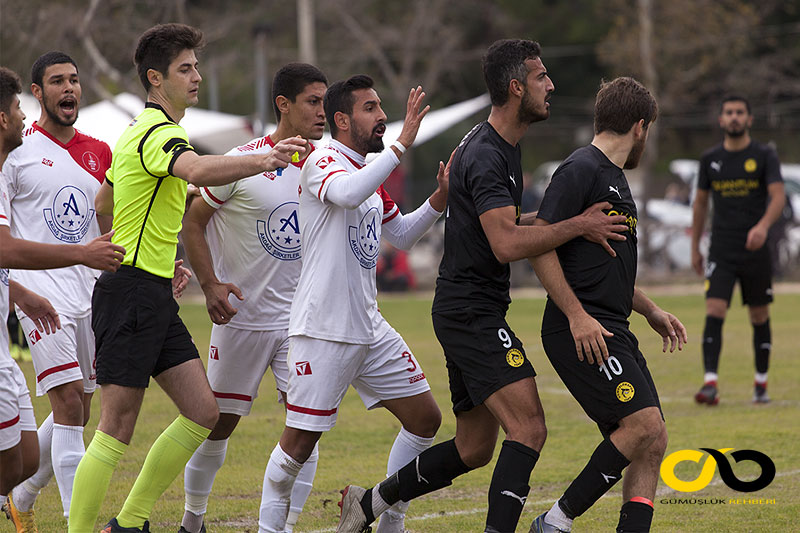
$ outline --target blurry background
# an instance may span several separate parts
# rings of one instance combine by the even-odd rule
[[[499,0],[407,0],[403,2],[356,0],[0,0],[0,63],[20,73],[28,85],[32,61],[47,50],[62,49],[78,61],[83,88],[82,115],[77,127],[100,138],[118,135],[144,96],[131,60],[137,36],[155,23],[177,21],[197,26],[205,32],[207,44],[200,57],[203,82],[197,116],[184,122],[191,138],[207,153],[220,153],[269,129],[274,120],[269,89],[273,73],[287,61],[308,61],[320,66],[332,82],[358,72],[373,76],[390,121],[402,121],[408,87],[422,83],[435,110],[478,97],[485,91],[480,66],[481,55],[496,38],[517,37],[537,40],[543,45],[543,60],[556,86],[549,120],[533,125],[521,143],[527,187],[524,207],[534,210],[558,161],[591,139],[593,98],[601,79],[630,74],[646,84],[659,100],[660,112],[641,168],[628,174],[639,204],[641,276],[652,282],[698,279],[688,271],[692,187],[698,154],[722,139],[716,124],[719,99],[728,91],[750,97],[755,117],[753,138],[774,144],[784,165],[800,161],[800,1],[674,0],[665,3],[651,0]],[[393,198],[407,210],[413,209],[433,190],[437,160],[447,160],[451,150],[476,121],[486,118],[487,106],[417,147],[387,184]],[[783,167],[792,205],[773,241],[778,276],[800,278],[797,266],[800,249],[800,166]],[[432,231],[407,259],[417,287],[430,287],[438,265],[441,231]],[[524,263],[514,267],[514,284],[536,283],[529,269]],[[29,123],[39,115],[28,111]]]

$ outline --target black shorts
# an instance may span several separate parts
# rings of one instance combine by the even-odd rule
[[[481,404],[492,394],[504,386],[536,374],[531,364],[526,357],[522,344],[507,324],[503,315],[465,308],[461,310],[433,313],[433,324],[435,333],[444,351],[454,412],[468,411]]]
[[[730,303],[735,282],[739,280],[741,288],[743,305],[754,306],[760,306],[769,304],[773,301],[772,290],[772,272],[770,255],[767,245],[754,252],[743,250],[726,252],[712,246],[706,267],[705,298],[720,298]]]
[[[134,267],[123,266],[115,273],[104,272],[95,284],[92,299],[92,327],[95,335],[96,351],[97,383],[142,388],[148,387],[150,377],[199,356],[198,352],[188,331],[178,315],[179,307],[172,294],[171,280],[160,277]]]
[[[660,408],[657,391],[643,356],[639,350],[637,338],[627,329],[602,324],[615,335],[605,339],[609,353],[609,358],[602,367],[596,364],[578,360],[574,341],[571,332],[567,330],[542,336],[543,347],[554,368],[570,392],[587,414],[598,426],[605,437],[617,429],[621,419],[642,409],[654,406]]]

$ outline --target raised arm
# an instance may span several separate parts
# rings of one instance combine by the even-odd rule
[[[449,188],[449,177],[452,160],[455,152],[453,150],[447,165],[440,161],[437,176],[437,188],[434,192],[421,206],[411,213],[404,215],[398,212],[397,216],[383,225],[382,233],[394,247],[407,250],[417,242],[439,218],[446,207],[447,195]]]
[[[298,137],[291,137],[280,141],[266,154],[238,156],[204,155],[199,155],[192,150],[187,150],[177,155],[172,166],[171,174],[197,186],[208,186],[228,184],[239,179],[279,168],[285,168],[290,164],[293,153],[298,152],[301,159],[305,156],[310,144],[305,140]]]
[[[210,250],[205,235],[205,230],[209,221],[216,211],[213,207],[209,206],[201,196],[194,199],[190,206],[183,225],[183,240],[188,259],[196,275],[205,296],[208,314],[213,322],[217,324],[227,324],[238,310],[229,304],[228,295],[232,293],[240,300],[244,300],[239,288],[232,283],[224,283],[219,281],[214,271]]]

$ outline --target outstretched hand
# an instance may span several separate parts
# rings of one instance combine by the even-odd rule
[[[416,138],[421,122],[430,109],[429,104],[421,109],[425,94],[420,85],[410,91],[407,103],[407,111],[401,132],[397,140],[407,148],[411,146]]]
[[[126,249],[119,245],[112,243],[111,239],[114,234],[114,229],[92,240],[84,246],[84,258],[82,263],[91,268],[115,272],[119,267],[125,255]]]
[[[626,217],[622,215],[608,215],[603,210],[613,207],[609,202],[599,202],[586,209],[582,214],[577,217],[581,225],[581,235],[588,240],[600,244],[612,257],[616,257],[616,253],[608,242],[610,240],[621,241],[625,241],[626,237],[622,234],[626,232],[630,229],[626,224]]]
[[[651,327],[661,336],[663,341],[662,352],[666,353],[667,349],[672,353],[677,347],[679,352],[688,341],[688,335],[684,326],[677,317],[657,307],[646,316],[646,318]]]

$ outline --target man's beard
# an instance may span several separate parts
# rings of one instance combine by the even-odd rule
[[[728,126],[730,127],[725,128],[725,134],[729,137],[738,138],[743,136],[747,132],[746,128],[742,126],[737,129],[732,128],[734,127]]]
[[[360,152],[369,153],[381,152],[384,148],[384,143],[382,137],[377,137],[373,134],[381,125],[376,126],[373,130],[368,133],[362,130],[353,122],[353,132],[352,139],[355,149]]]
[[[635,141],[623,166],[624,169],[633,169],[637,167],[639,163],[645,148],[646,140],[646,136],[643,134],[640,138]]]
[[[50,120],[61,126],[66,126],[64,127],[72,126],[78,118],[78,105],[76,101],[75,108],[75,113],[71,119],[64,120],[55,112],[51,108],[47,99],[43,99],[42,104],[44,109]],[[58,103],[56,103],[56,108],[58,108]]]
[[[9,152],[20,146],[22,143],[22,136],[16,131],[8,132],[7,136],[3,138],[3,146],[6,151]]]
[[[536,110],[532,97],[526,88],[522,96],[521,102],[518,113],[518,121],[522,124],[529,124],[540,121],[545,120],[549,117],[549,112],[545,105],[544,111],[540,111]]]

